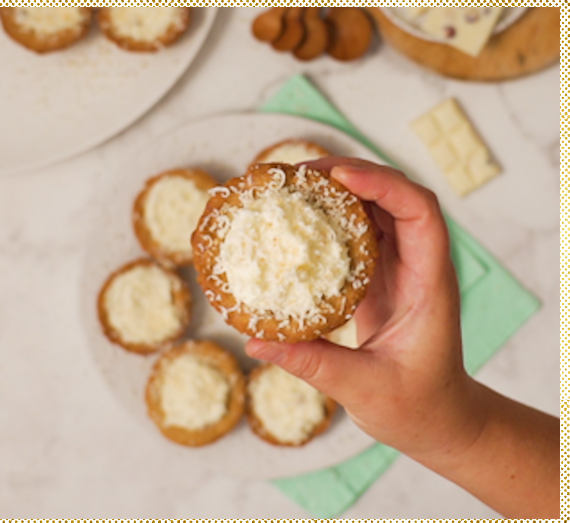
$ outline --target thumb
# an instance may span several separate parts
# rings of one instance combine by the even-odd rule
[[[273,342],[267,342],[253,339],[246,346],[246,352],[250,357],[275,364],[287,372],[305,381],[323,393],[329,396],[344,406],[348,406],[358,401],[359,389],[359,376],[364,376],[370,366],[370,354],[363,350],[355,351],[336,345],[324,340],[294,344],[288,344]]]

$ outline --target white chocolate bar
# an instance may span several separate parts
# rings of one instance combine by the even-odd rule
[[[441,7],[430,9],[421,22],[421,29],[427,34],[474,57],[478,56],[490,38],[501,15],[504,7]]]
[[[498,175],[501,171],[498,165],[494,162],[488,149],[474,129],[463,111],[454,99],[449,99],[412,123],[411,128],[426,146],[430,152],[434,160],[442,170],[447,180],[456,192],[461,196],[466,195]]]

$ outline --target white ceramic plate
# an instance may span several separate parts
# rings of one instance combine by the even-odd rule
[[[280,140],[296,137],[317,141],[336,154],[379,161],[368,149],[339,131],[315,122],[290,116],[246,114],[219,117],[193,123],[150,144],[118,170],[111,186],[102,188],[102,206],[94,228],[85,262],[82,286],[82,313],[93,357],[102,374],[120,402],[144,425],[144,429],[156,433],[148,453],[160,445],[166,456],[165,469],[183,459],[189,467],[209,469],[232,475],[259,478],[287,477],[332,466],[359,453],[371,445],[373,441],[358,429],[343,411],[339,413],[329,431],[302,449],[286,449],[274,447],[260,440],[251,433],[245,420],[235,431],[214,445],[200,449],[186,449],[165,441],[147,416],[144,400],[144,388],[154,359],[130,354],[107,341],[101,332],[96,313],[96,297],[101,286],[111,272],[122,264],[143,255],[131,228],[131,206],[146,179],[162,171],[183,166],[201,167],[212,174],[221,182],[245,173],[246,167],[262,149]],[[193,294],[193,320],[188,334],[195,339],[212,339],[236,354],[246,371],[256,365],[243,352],[245,338],[223,322],[221,316],[210,306],[196,282],[193,270],[189,270],[186,275],[189,279]]]
[[[121,50],[103,36],[95,24],[87,38],[69,49],[45,55],[38,55],[13,42],[0,27],[0,175],[15,173],[47,165],[82,152],[101,143],[127,127],[159,101],[182,75],[197,54],[211,29],[218,8],[194,8],[192,25],[180,41],[159,53],[132,53]]]
[[[402,29],[417,37],[427,41],[438,42],[439,40],[425,33],[416,25],[410,22],[402,13],[402,7],[385,7],[381,8],[388,18],[396,25]],[[492,34],[498,34],[502,32],[519,20],[527,11],[528,7],[506,7],[502,15]]]

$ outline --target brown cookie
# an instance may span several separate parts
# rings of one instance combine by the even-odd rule
[[[190,322],[191,295],[186,283],[175,273],[160,266],[151,260],[141,259],[129,263],[117,270],[107,279],[98,296],[98,315],[104,333],[109,340],[132,352],[144,355],[154,353],[164,348],[182,336]]]
[[[45,53],[59,50],[69,47],[87,35],[91,25],[93,8],[87,7],[0,7],[0,17],[5,31],[12,39],[25,47],[38,53]]]
[[[307,162],[330,156],[330,152],[318,143],[301,139],[288,139],[273,145],[260,152],[251,165],[263,163],[282,163],[294,165],[304,162]]]
[[[199,169],[180,169],[163,173],[148,180],[144,188],[135,200],[132,216],[134,230],[141,247],[152,257],[167,267],[178,267],[191,264],[193,257],[190,239],[209,198],[208,190],[216,186],[217,182],[207,173]]]
[[[252,371],[248,378],[246,411],[249,424],[253,432],[260,438],[273,445],[291,447],[300,447],[305,445],[328,429],[332,421],[337,406],[335,401],[317,391],[299,379],[289,375],[274,365],[265,364]]]
[[[192,447],[198,447],[212,443],[229,433],[239,422],[244,414],[245,404],[245,380],[235,356],[208,340],[198,342],[187,342],[168,351],[156,362],[146,388],[146,399],[148,414],[165,437],[179,444]]]
[[[102,32],[109,39],[125,50],[137,52],[155,52],[173,44],[187,31],[191,22],[191,7],[104,7],[99,10],[98,17],[98,22]]]
[[[230,180],[226,185],[210,191],[212,197],[193,237],[194,264],[198,273],[198,280],[211,304],[223,315],[225,321],[244,334],[261,339],[288,342],[315,340],[347,322],[365,296],[374,270],[378,249],[376,238],[362,202],[325,172],[282,164],[253,165],[245,176]]]

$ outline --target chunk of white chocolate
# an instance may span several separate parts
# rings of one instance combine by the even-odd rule
[[[474,57],[478,56],[490,38],[501,15],[504,7],[441,7],[430,9],[421,22],[421,28],[427,34]]]
[[[499,166],[494,162],[488,149],[474,129],[465,114],[454,99],[449,99],[415,121],[411,125],[412,129],[429,150],[434,160],[442,170],[448,182],[459,195],[463,196],[478,188],[499,174],[500,170]]]

